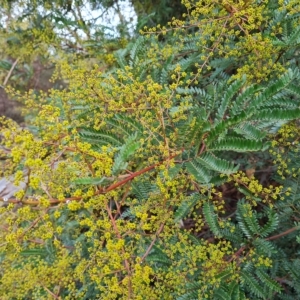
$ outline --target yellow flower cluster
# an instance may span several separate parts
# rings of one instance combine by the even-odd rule
[[[169,24],[170,28],[163,28],[159,25],[153,28],[144,28],[143,33],[150,34],[155,34],[159,33],[164,35],[169,31],[173,30],[173,36],[182,36],[183,42],[186,34],[186,27],[191,28],[197,28],[195,36],[199,38],[197,45],[204,50],[196,73],[192,81],[196,81],[198,76],[202,73],[204,69],[210,70],[209,61],[215,57],[222,56],[226,58],[242,59],[245,63],[238,68],[236,75],[232,76],[231,80],[239,78],[246,74],[248,82],[255,82],[259,83],[276,74],[282,73],[284,70],[283,66],[277,61],[278,55],[278,46],[275,46],[270,38],[261,32],[261,26],[269,21],[268,16],[267,0],[258,2],[253,0],[247,1],[236,1],[232,0],[220,1],[213,0],[197,1],[185,0],[181,2],[186,6],[188,13],[183,16],[189,19],[188,26],[186,21],[173,18]],[[296,13],[298,6],[297,1],[289,1],[288,5],[280,1],[281,9],[287,9],[292,14]],[[274,24],[271,29],[270,36],[275,36],[282,33],[282,29],[279,25]],[[184,48],[184,43],[179,43],[175,46],[178,49]],[[237,40],[235,47],[232,47],[232,36]]]
[[[199,299],[212,298],[214,288],[218,288],[222,280],[221,274],[225,271],[228,282],[240,281],[240,265],[251,259],[255,267],[270,268],[273,260],[257,253],[250,243],[240,249],[220,235],[215,236],[204,213],[204,203],[213,204],[217,229],[230,235],[238,226],[231,221],[231,211],[226,215],[230,201],[226,201],[225,193],[229,185],[246,196],[245,217],[253,216],[258,201],[272,208],[277,200],[290,193],[290,189],[284,190],[282,185],[266,185],[257,178],[242,171],[229,175],[226,183],[221,187],[198,182],[187,170],[187,164],[204,152],[190,151],[197,143],[205,150],[204,137],[197,133],[211,127],[213,120],[204,120],[200,125],[198,115],[189,119],[189,111],[195,102],[194,95],[177,92],[196,84],[204,72],[211,71],[210,61],[221,56],[226,58],[245,61],[232,78],[239,78],[245,73],[249,81],[260,82],[282,71],[282,67],[277,61],[278,50],[270,38],[261,33],[260,27],[268,22],[265,1],[206,0],[202,1],[183,0],[187,8],[189,22],[173,19],[170,23],[171,29],[159,26],[144,32],[165,34],[170,31],[179,38],[175,43],[161,47],[150,39],[145,61],[119,69],[114,73],[104,73],[99,65],[89,66],[85,60],[69,63],[69,57],[60,62],[56,77],[61,75],[68,88],[35,95],[33,91],[22,96],[16,91],[9,91],[27,106],[27,112],[36,117],[29,121],[35,133],[3,118],[0,119],[3,145],[9,149],[9,155],[4,158],[5,170],[1,170],[1,175],[13,175],[14,185],[26,185],[1,207],[0,253],[8,253],[1,265],[1,288],[10,300],[28,295],[34,299],[45,299],[66,292],[65,299],[80,299],[93,290],[98,291],[103,299],[172,299],[173,295],[184,295],[190,281],[200,286],[196,294]],[[286,123],[273,138],[271,153],[280,176],[298,176],[299,171],[290,166],[289,153],[298,151],[298,123]],[[148,60],[154,68],[186,47],[184,40],[189,30],[195,30],[196,45],[204,51],[190,73],[179,63],[166,70],[168,80],[156,80],[143,69]],[[121,170],[114,171],[122,153],[129,132],[134,132],[140,146],[127,160]],[[180,136],[178,124],[187,121],[184,134],[193,136],[192,145],[186,145],[184,137]],[[52,41],[51,30],[48,37],[31,30],[39,43],[46,44]],[[270,35],[275,36],[283,30],[274,23]],[[109,65],[115,62],[114,55],[110,53],[104,57]],[[286,8],[292,13],[298,6],[292,1]],[[182,214],[182,220],[175,222],[177,214]],[[232,47],[232,39],[236,40],[236,47]],[[194,194],[200,199],[192,202]]]
[[[273,163],[277,168],[277,172],[283,180],[287,177],[297,177],[299,174],[299,170],[294,167],[291,163],[291,157],[289,157],[289,153],[297,154],[299,150],[298,148],[299,142],[299,126],[296,121],[291,123],[288,123],[281,127],[272,142],[272,146],[269,152],[274,157]]]
[[[283,190],[283,186],[275,186],[271,185],[267,186],[264,186],[253,176],[249,178],[245,172],[239,171],[238,173],[230,175],[228,178],[228,182],[234,182],[235,186],[242,189],[242,193],[246,188],[246,199],[250,201],[252,205],[256,206],[258,201],[262,201],[263,203],[267,203],[272,208],[274,200],[278,199],[282,199]]]

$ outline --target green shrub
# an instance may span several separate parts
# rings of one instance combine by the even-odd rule
[[[1,198],[4,204],[1,208],[0,283],[0,299],[299,299],[299,215],[300,205],[298,197],[299,163],[298,156],[300,103],[298,59],[299,25],[296,1],[283,4],[276,1],[246,1],[242,3],[213,1],[185,2],[188,10],[186,21],[172,20],[170,28],[144,29],[146,34],[115,54],[116,67],[104,72],[96,66],[91,69],[82,62],[71,64],[62,61],[59,72],[69,88],[62,90],[52,90],[46,95],[29,93],[21,97],[32,117],[27,128],[21,128],[10,120],[2,119],[3,175],[14,176],[14,184],[26,183],[12,198]],[[164,38],[157,39],[157,34],[163,34]]]

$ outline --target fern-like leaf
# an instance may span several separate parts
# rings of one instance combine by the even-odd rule
[[[197,182],[202,183],[209,183],[211,178],[210,172],[207,169],[207,168],[202,165],[198,163],[196,159],[192,160],[192,161],[185,163],[185,167],[188,172],[195,178]]]
[[[199,193],[195,193],[193,194],[181,202],[180,206],[179,206],[174,215],[174,219],[175,223],[177,223],[181,220],[185,218],[192,210],[197,203],[198,203],[200,199],[200,195]]]
[[[250,85],[250,86],[246,88],[243,92],[239,94],[234,102],[230,111],[232,115],[237,115],[241,113],[246,107],[250,105],[249,103],[253,97],[254,94],[258,92],[262,89],[260,86],[256,85]]]
[[[263,143],[260,141],[243,139],[239,138],[235,138],[231,137],[233,138],[227,138],[218,142],[216,142],[209,147],[210,150],[225,151],[246,152],[258,151],[263,149]]]
[[[140,147],[140,143],[137,141],[135,141],[137,135],[129,136],[126,142],[120,149],[119,153],[116,155],[112,169],[112,173],[115,175],[122,170],[126,169],[128,164],[127,162],[130,156],[133,155],[136,150]]]
[[[215,291],[213,300],[231,300],[230,296],[228,291],[223,288],[219,288],[219,289]]]
[[[129,219],[133,219],[135,218],[135,214],[132,212],[130,208],[126,210],[121,214],[120,219],[127,219],[125,218]]]
[[[229,127],[227,123],[224,121],[220,121],[215,127],[210,130],[208,135],[206,139],[206,145],[208,146],[217,139],[220,139],[220,135],[221,136],[227,133]]]
[[[125,124],[129,127],[136,131],[136,132],[141,133],[145,130],[144,129],[140,122],[130,117],[125,115],[126,114],[117,114],[116,116],[115,114],[115,119],[119,120],[119,121],[124,123]]]
[[[224,284],[221,284],[220,288],[218,288],[214,294],[214,300],[246,300],[246,298],[244,292],[240,290],[240,288],[239,284],[235,282],[231,282],[230,284],[225,283],[225,281],[220,281]]]
[[[202,286],[201,284],[194,281],[195,282],[191,282],[187,284],[186,283],[185,290],[187,290],[188,291],[184,294],[176,298],[176,300],[195,300],[199,299],[198,291],[200,290]]]
[[[141,201],[143,200],[147,200],[149,198],[149,194],[152,192],[154,192],[156,188],[154,185],[147,181],[134,181],[131,186],[132,186],[132,191],[135,196]]]
[[[240,124],[240,125],[234,128],[234,131],[239,134],[248,139],[259,140],[264,139],[267,133],[262,131],[258,129],[254,126],[248,123],[243,123],[245,124]]]
[[[235,228],[236,229],[232,232],[228,229],[222,229],[222,236],[226,239],[227,239],[233,243],[237,245],[241,244],[243,240],[243,235],[242,233],[236,225],[232,224],[231,226]]]
[[[245,271],[242,271],[241,273],[243,281],[244,279],[245,284],[249,286],[251,290],[251,293],[260,298],[261,298],[265,299],[265,295],[264,291],[261,287],[258,281],[254,278],[252,273],[249,273]]]
[[[252,100],[251,104],[247,110],[245,111],[248,113],[255,114],[256,116],[257,109],[263,106],[264,106],[265,102],[281,92],[283,90],[288,87],[297,76],[297,71],[295,71],[291,69],[288,70],[288,71],[273,82],[257,96]]]
[[[102,185],[107,183],[110,181],[107,178],[103,177],[85,177],[86,178],[81,178],[74,180],[74,183],[78,185]]]
[[[162,249],[155,245],[154,245],[151,250],[150,254],[146,257],[146,261],[149,262],[158,264],[162,265],[167,266],[171,265],[172,261],[170,260],[166,254]],[[149,247],[149,245],[146,246]]]
[[[273,211],[270,210],[268,213],[268,222],[260,229],[259,234],[262,237],[266,237],[272,232],[277,229],[279,222],[279,218],[277,213]]]
[[[233,163],[229,162],[228,161],[217,157],[211,153],[207,152],[205,154],[197,158],[195,160],[204,166],[208,169],[216,171],[223,174],[230,174],[235,173],[238,169],[239,166],[235,166]]]
[[[246,300],[246,297],[244,292],[240,290],[239,284],[238,284],[234,282],[230,285],[229,289],[230,297],[231,300]]]
[[[277,292],[281,292],[281,288],[279,284],[275,281],[271,279],[269,275],[267,273],[260,269],[257,269],[256,272],[256,274],[261,281],[263,285],[265,285],[270,288],[271,291]]]
[[[214,235],[219,237],[222,236],[222,235],[219,224],[218,223],[218,218],[214,211],[214,207],[213,205],[206,202],[203,206],[203,213],[206,221]]]
[[[270,242],[265,240],[266,239],[255,239],[255,241],[253,243],[254,246],[265,255],[268,256],[269,256],[277,252],[273,244],[273,243]]]
[[[300,117],[300,108],[290,109],[285,109],[277,108],[279,109],[274,108],[276,109],[263,109],[258,112],[252,117],[253,120],[266,121],[264,120],[271,121],[290,120],[295,119]]]
[[[109,132],[105,131],[101,131],[90,128],[82,128],[78,129],[79,133],[79,135],[83,141],[87,142],[91,144],[105,145],[109,144],[113,146],[118,146],[122,145],[122,139],[119,137]]]
[[[145,38],[141,36],[141,37],[138,38],[133,45],[129,53],[130,57],[130,66],[134,67],[138,65],[139,61],[139,57],[138,54],[143,51],[143,50],[145,46]]]
[[[222,120],[224,117],[224,115],[233,97],[242,87],[245,84],[246,78],[242,78],[241,80],[238,80],[232,83],[227,89],[224,96],[222,97],[220,105],[217,111],[216,118],[218,120]]]
[[[239,226],[244,233],[248,238],[252,238],[253,236],[254,235],[259,234],[260,228],[258,221],[256,217],[256,212],[250,210],[248,205],[243,202],[245,201],[240,201],[239,203],[238,201],[237,212],[237,218]]]

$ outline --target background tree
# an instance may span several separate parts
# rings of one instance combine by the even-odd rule
[[[88,1],[54,1],[50,2],[40,1],[3,1],[1,8],[1,28],[0,79],[2,85],[0,103],[1,108],[0,113],[15,118],[21,122],[21,118],[17,103],[8,97],[4,90],[5,85],[9,84],[23,91],[31,89],[47,91],[53,85],[49,80],[52,76],[55,65],[62,54],[70,54],[70,61],[74,60],[71,55],[85,57],[87,62],[96,57],[103,62],[102,67],[113,62],[112,52],[124,46],[131,37],[134,31],[134,27],[131,23],[134,16],[133,11],[128,13],[128,4],[126,14],[122,16],[124,3],[115,2],[115,3]],[[63,82],[58,82],[54,85],[58,87]]]
[[[181,19],[183,14],[187,12],[186,8],[180,0],[171,1],[167,0],[159,1],[137,0],[131,0],[132,4],[138,17],[138,27],[142,28],[144,26],[152,27],[158,25],[165,26],[173,17],[177,19]]]

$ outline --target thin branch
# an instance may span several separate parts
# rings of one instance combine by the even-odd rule
[[[125,179],[121,181],[114,184],[113,184],[106,189],[99,193],[104,194],[112,190],[113,190],[118,187],[124,185],[124,184],[138,176],[143,174],[149,171],[162,164],[165,160],[163,161],[158,163],[151,166],[145,168],[139,171],[133,173]],[[167,158],[170,159],[171,159],[178,155],[177,154]]]
[[[17,58],[11,67],[6,77],[5,78],[3,85],[4,86],[6,85],[8,81],[11,76],[11,75],[17,64],[19,60],[19,58]]]
[[[59,296],[55,294],[46,287],[42,285],[43,288],[55,299],[59,299]]]
[[[297,226],[289,229],[279,234],[266,238],[264,239],[268,241],[277,239],[289,234],[299,229],[299,226]],[[242,246],[239,250],[234,253],[228,261],[229,262],[233,261],[234,259],[239,257],[246,248],[246,246]]]
[[[149,254],[156,241],[160,234],[163,230],[165,224],[163,222],[160,227],[155,235],[155,236],[148,248],[141,259],[141,261],[142,263]]]
[[[289,234],[299,229],[299,226],[298,226],[287,230],[286,231],[276,235],[270,237],[265,239],[265,240],[269,240],[268,241],[277,239],[281,237]]]

